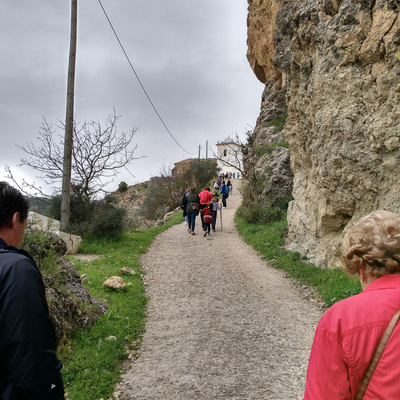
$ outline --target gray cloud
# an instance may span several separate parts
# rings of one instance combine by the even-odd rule
[[[246,60],[246,31],[247,3],[243,1],[221,0],[204,0],[197,2],[190,0],[173,0],[166,2],[151,0],[102,0],[103,4],[135,69],[159,113],[178,142],[186,149],[197,154],[199,145],[204,149],[206,141],[215,149],[215,143],[236,132],[242,136],[248,125],[254,126],[259,110],[263,85],[257,81]],[[22,153],[15,145],[35,140],[43,116],[54,125],[65,118],[66,89],[69,43],[70,3],[57,0],[43,0],[36,2],[25,0],[3,0],[0,5],[0,54],[2,62],[0,73],[1,89],[0,93],[1,149],[0,170],[6,163],[18,171],[16,166]],[[115,188],[121,180],[131,183],[145,180],[156,173],[161,167],[189,157],[171,138],[155,114],[127,62],[97,1],[79,1],[75,112],[78,120],[105,120],[115,107],[117,114],[122,115],[118,129],[127,130],[137,126],[137,156],[146,155],[145,159],[135,161],[130,168],[135,180],[127,172],[116,177]],[[28,179],[35,175],[32,171],[20,170]]]

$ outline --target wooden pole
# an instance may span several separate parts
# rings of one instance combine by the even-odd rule
[[[63,171],[61,202],[61,230],[66,231],[69,225],[70,213],[71,174],[72,162],[73,131],[74,107],[74,96],[75,74],[76,57],[77,35],[77,0],[71,0],[71,26],[70,39],[69,62],[68,70],[67,93],[66,118],[65,127],[64,148]]]
[[[220,207],[220,217],[221,231],[223,231],[222,216],[222,208],[220,204],[221,209]]]

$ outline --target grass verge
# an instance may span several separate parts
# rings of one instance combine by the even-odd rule
[[[145,328],[145,312],[147,300],[145,294],[140,265],[140,256],[145,253],[155,237],[163,231],[174,225],[183,221],[182,213],[176,213],[166,224],[145,230],[132,230],[125,233],[122,238],[117,241],[92,241],[83,243],[81,252],[103,255],[100,259],[89,262],[79,261],[75,258],[71,258],[75,267],[81,275],[86,273],[87,277],[85,284],[97,299],[106,303],[108,307],[107,312],[94,324],[90,330],[82,331],[72,337],[68,345],[63,348],[60,355],[64,365],[62,372],[66,390],[72,400],[96,400],[109,398],[123,371],[122,366],[129,353],[135,355]],[[103,282],[111,276],[120,276],[119,272],[122,267],[128,267],[135,270],[136,274],[122,277],[127,284],[127,289],[122,291],[106,290],[103,286]]]
[[[321,298],[326,304],[329,307],[338,301],[361,292],[361,286],[359,282],[345,275],[341,268],[324,269],[316,267],[312,264],[302,260],[298,253],[283,249],[284,241],[284,233],[287,227],[287,223],[285,217],[278,221],[272,222],[267,224],[263,223],[247,223],[241,216],[236,215],[235,219],[238,230],[243,239],[256,250],[267,260],[270,265],[285,271],[287,275],[302,284],[314,287]]]

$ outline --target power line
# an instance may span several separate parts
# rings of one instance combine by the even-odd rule
[[[172,134],[164,121],[155,106],[147,92],[139,77],[134,68],[115,30],[102,4],[101,0],[98,1],[113,32],[126,58],[133,72],[141,87],[152,107],[158,117],[168,133],[178,146],[184,151],[189,154],[197,154],[195,153],[191,153],[182,147]]]

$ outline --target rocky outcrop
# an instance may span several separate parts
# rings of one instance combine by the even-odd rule
[[[321,266],[337,266],[343,233],[355,220],[374,209],[382,208],[400,213],[400,193],[398,161],[400,156],[400,32],[399,4],[397,0],[372,1],[368,0],[331,0],[281,1],[278,8],[273,0],[249,0],[249,60],[256,74],[263,81],[273,79],[275,92],[285,90],[288,115],[284,131],[285,140],[289,145],[291,156],[291,167],[294,175],[293,188],[294,201],[290,205],[288,213],[288,247],[308,256],[310,260]],[[274,25],[274,33],[269,32]],[[260,65],[265,72],[260,73]]]
[[[89,329],[96,320],[107,310],[107,305],[97,300],[90,294],[88,289],[83,284],[80,276],[70,261],[63,257],[60,257],[59,262],[60,270],[59,275],[55,278],[51,276],[45,276],[44,280],[46,288],[46,296],[49,307],[50,318],[54,326],[58,343],[60,344],[64,342],[73,334],[83,329]]]
[[[262,102],[260,114],[256,126],[249,139],[251,143],[248,147],[248,152],[244,157],[244,170],[248,183],[251,184],[253,179],[254,186],[258,187],[257,194],[260,197],[256,200],[264,199],[273,202],[278,198],[284,198],[288,199],[292,198],[293,182],[293,174],[290,167],[290,153],[289,149],[279,144],[284,144],[284,131],[276,126],[273,122],[278,117],[284,116],[287,112],[285,97],[286,93],[285,89],[277,90],[275,86],[274,79],[270,78],[266,85],[262,95]]]

